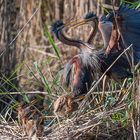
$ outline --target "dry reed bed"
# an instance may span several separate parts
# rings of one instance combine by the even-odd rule
[[[51,129],[51,133],[46,136],[46,139],[71,139],[83,139],[81,140],[88,139],[95,139],[93,138],[102,139],[119,139],[121,135],[122,137],[129,136],[126,138],[134,139],[132,138],[136,137],[135,130],[137,130],[136,126],[138,126],[136,123],[138,118],[134,116],[139,112],[133,110],[134,108],[139,109],[134,107],[133,105],[133,109],[131,110],[129,106],[131,101],[133,102],[133,100],[135,105],[136,103],[138,108],[138,102],[139,97],[137,93],[132,92],[133,87],[137,80],[134,83],[134,81],[128,86],[126,91],[121,90],[117,91],[113,91],[114,97],[116,99],[115,103],[108,107],[105,104],[108,95],[113,93],[111,92],[104,92],[104,99],[101,98],[101,92],[100,93],[94,92],[92,94],[92,98],[89,100],[84,99],[79,105],[79,107],[78,111],[74,112],[69,118],[63,120],[56,124],[53,125],[49,128],[49,132]],[[126,110],[128,111],[127,126],[128,127],[124,127],[121,121],[122,120],[114,122],[112,116],[120,112],[125,112]],[[98,99],[97,100],[97,96],[100,96]],[[129,96],[131,96],[131,100],[130,98]],[[130,99],[130,101],[127,100]],[[94,96],[97,95],[96,97]]]
[[[138,124],[137,125],[138,118],[136,117],[139,112],[138,111],[139,105],[139,101],[140,97],[137,89],[139,81],[137,77],[133,82],[127,84],[127,86],[125,90],[121,89],[122,90],[115,90],[104,92],[106,91],[98,92],[92,92],[90,97],[89,98],[85,98],[83,101],[79,102],[79,109],[69,116],[62,118],[53,117],[52,118],[50,117],[52,121],[55,120],[53,124],[48,127],[45,127],[44,135],[42,139],[50,140],[59,139],[57,140],[68,139],[70,140],[75,139],[83,139],[81,140],[87,139],[85,140],[92,139],[101,139],[99,140],[106,139],[118,139],[122,137],[128,136],[129,138],[133,139],[137,130]],[[16,140],[19,139],[29,139],[23,133],[23,131],[19,125],[15,122],[13,120],[13,124],[9,124],[5,121],[3,121],[0,126],[0,138],[9,140],[12,139]],[[112,117],[113,115],[118,113],[120,112],[124,112],[127,110],[128,112],[127,124],[125,128],[122,123],[119,121],[114,121]],[[110,104],[106,104],[107,100],[107,99],[110,95],[116,99],[114,103]],[[134,102],[135,106],[132,106],[133,110],[129,107],[131,102]],[[127,83],[127,80],[123,81]],[[135,86],[135,90],[133,89],[134,87],[132,86]],[[46,116],[47,119],[50,116]],[[131,99],[130,97],[131,94]]]

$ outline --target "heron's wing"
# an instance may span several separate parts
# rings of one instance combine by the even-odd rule
[[[122,48],[126,48],[130,46],[132,44],[133,44],[134,58],[135,62],[138,62],[140,59],[140,11],[139,11],[135,9],[129,8],[128,5],[121,5],[119,9],[116,11],[116,15],[117,25],[118,25],[121,38],[119,41],[119,46]],[[114,23],[116,27],[117,29],[117,27],[115,23],[114,21]]]
[[[133,45],[134,55],[134,59],[136,62],[140,61],[140,11],[139,11],[135,9],[131,9],[127,6],[123,6],[123,5],[119,8],[118,13],[118,15],[121,15],[123,19],[122,22],[118,22],[121,34],[122,34],[122,40],[125,48],[131,45],[132,43]]]
[[[77,55],[73,57],[65,66],[63,76],[63,83],[68,87],[74,83],[71,82],[73,82],[75,74],[75,67],[77,67],[77,63],[81,62],[81,60],[80,55]]]
[[[110,76],[115,80],[119,82],[120,80],[130,77],[132,78],[133,76],[131,72],[124,68],[120,66],[115,66],[111,68],[110,72]]]
[[[72,66],[71,62],[72,64],[71,59],[66,65],[64,69],[63,78],[63,83],[68,87],[71,83],[71,78],[72,74],[71,76],[72,73],[73,65]]]

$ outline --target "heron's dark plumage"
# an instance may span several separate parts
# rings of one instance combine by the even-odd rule
[[[59,20],[57,21],[55,21],[52,25],[52,30],[53,32],[59,29],[62,29],[60,28],[64,26],[64,25],[63,21]]]
[[[52,29],[51,27],[52,32],[54,32],[58,39],[59,35],[58,37],[58,31],[62,29],[64,26],[64,25],[63,21],[59,20],[55,21],[52,25]]]
[[[119,58],[113,66],[107,71],[106,75],[107,75],[111,78],[117,81],[123,80],[123,79],[128,77],[132,77],[132,74],[130,69],[130,65],[124,53],[123,55],[119,57]],[[122,52],[122,51],[113,52],[113,51],[109,53],[108,57],[105,56],[103,51],[99,52],[97,53],[99,54],[97,54],[100,59],[101,67],[101,71],[104,73],[109,67],[118,57]]]

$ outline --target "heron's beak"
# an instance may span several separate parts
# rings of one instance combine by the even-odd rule
[[[77,19],[71,20],[70,22],[66,23],[65,22],[65,27],[69,27],[68,26],[75,28],[82,25],[87,24],[90,20],[91,22],[91,17],[90,19],[81,19],[83,20],[79,19],[81,20]],[[95,19],[93,18],[92,18],[93,21]]]
[[[94,21],[95,18],[90,18],[88,19],[83,19],[78,22],[74,25],[73,24],[72,29],[74,29],[78,27],[86,24],[91,21],[95,22]]]
[[[80,19],[73,19],[75,20],[71,20],[70,22],[65,23],[65,27],[71,26],[69,27],[74,26],[78,23],[76,22]]]
[[[73,26],[72,25],[72,29],[74,29],[80,26],[87,24],[87,20],[84,19],[80,21]]]
[[[80,19],[81,20],[77,19],[71,20],[70,22],[66,23],[65,23],[64,27],[72,27],[70,28],[74,29],[82,25],[86,24],[91,21],[95,22],[93,21],[97,18],[95,17],[91,17],[93,18],[83,19],[82,20]]]

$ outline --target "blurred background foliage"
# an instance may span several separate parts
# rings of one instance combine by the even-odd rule
[[[138,9],[140,6],[140,0],[73,0],[9,0],[0,0],[0,19],[0,33],[1,31],[0,40],[0,93],[1,91],[0,100],[1,105],[0,108],[1,115],[5,114],[5,118],[10,118],[14,107],[14,112],[16,112],[17,105],[17,101],[21,101],[24,99],[25,102],[30,102],[27,97],[25,93],[38,91],[42,92],[45,91],[46,96],[42,95],[41,101],[40,105],[36,103],[36,107],[42,106],[47,103],[47,107],[41,112],[46,111],[46,115],[50,114],[46,110],[49,110],[52,115],[52,110],[50,111],[51,106],[52,108],[52,101],[62,94],[67,92],[61,82],[61,76],[63,72],[63,68],[65,63],[77,53],[77,49],[63,44],[57,40],[51,31],[51,26],[54,21],[59,20],[63,20],[64,22],[68,22],[73,19],[83,18],[86,13],[93,11],[99,16],[101,14],[107,14],[112,8],[112,4],[117,7],[122,3],[127,3],[134,7]],[[74,38],[79,38],[86,41],[88,36],[91,29],[89,26],[82,26],[74,30],[69,30],[68,35]],[[128,113],[126,109],[126,112],[120,112],[112,115],[112,122],[122,121],[125,126],[128,122]],[[105,106],[112,106],[116,100],[116,95],[112,94],[110,95],[112,96],[106,95],[105,100],[106,101]],[[96,47],[102,47],[103,43],[100,33],[98,32],[93,42]],[[7,94],[10,92],[16,92],[23,96],[15,95],[14,96]],[[114,91],[114,83],[110,85],[110,90]],[[128,98],[128,103],[132,105],[132,100]],[[33,98],[34,94],[30,94],[29,99]],[[21,32],[15,40],[14,39],[19,32]],[[25,26],[24,30],[20,31]],[[34,13],[37,9],[37,11],[34,15]],[[46,99],[46,103],[43,99]],[[33,16],[32,20],[30,18]]]

